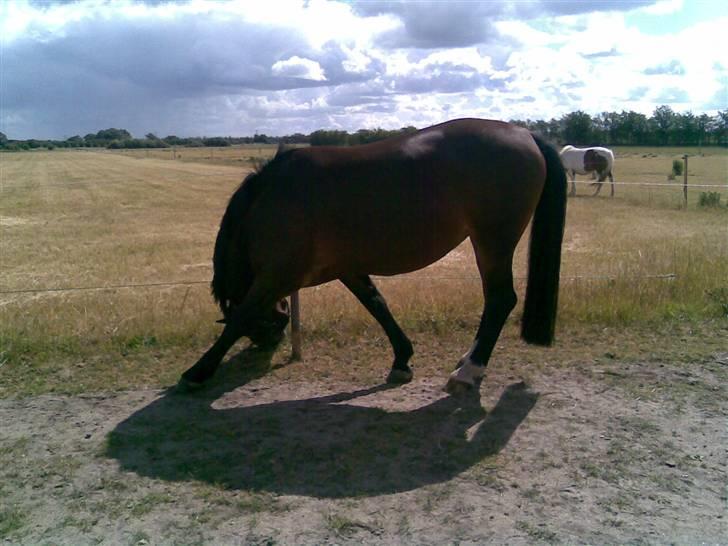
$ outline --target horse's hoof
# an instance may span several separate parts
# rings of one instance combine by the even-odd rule
[[[409,370],[392,369],[389,374],[386,380],[387,384],[405,384],[410,382],[413,378],[413,371]]]
[[[475,386],[465,382],[463,382],[451,377],[443,388],[443,391],[453,396],[459,396],[467,393],[472,392]]]
[[[204,384],[202,383],[191,381],[183,377],[181,377],[178,383],[175,388],[175,393],[180,394],[186,394],[198,391],[202,388]]]

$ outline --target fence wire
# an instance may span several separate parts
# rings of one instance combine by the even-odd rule
[[[682,190],[684,186],[683,182],[667,183],[631,182],[613,182],[615,186],[621,185],[622,186],[646,186],[669,187],[676,189]],[[728,184],[694,184],[688,183],[688,189],[695,188],[720,188],[718,189],[728,190]],[[594,180],[576,180],[575,183],[580,184],[595,185],[600,183]],[[613,184],[605,179],[601,184],[606,185]],[[568,179],[569,185],[573,181]]]
[[[102,286],[89,286],[46,288],[27,288],[4,290],[0,290],[0,295],[12,295],[93,291],[109,291],[127,289],[136,289],[160,287],[170,287],[204,285],[209,285],[210,281],[197,281],[161,282],[106,285]],[[594,275],[590,276],[569,276],[561,277],[560,281],[607,281],[628,280],[632,281],[644,279],[661,280],[674,280],[679,276],[673,272],[667,274],[627,276]],[[386,282],[390,281],[403,282],[414,280],[421,281],[425,280],[432,281],[481,281],[480,277],[475,275],[469,276],[417,276],[416,278],[400,276],[382,277],[373,276],[373,280]],[[526,281],[526,276],[514,277],[514,281]]]

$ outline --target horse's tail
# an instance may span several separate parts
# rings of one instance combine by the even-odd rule
[[[558,299],[561,250],[565,221],[567,182],[566,175],[558,153],[553,147],[536,135],[532,135],[545,159],[547,168],[545,185],[533,218],[529,248],[529,262],[528,279],[522,323],[521,336],[526,342],[541,345],[549,345],[553,342]]]
[[[213,256],[213,278],[211,284],[211,292],[226,319],[234,303],[240,301],[247,291],[252,278],[252,274],[246,249],[245,236],[241,231],[242,224],[252,202],[259,190],[256,180],[258,174],[250,174],[232,196],[221,221],[215,244]]]

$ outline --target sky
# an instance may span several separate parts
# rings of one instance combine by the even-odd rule
[[[74,1],[0,0],[0,130],[12,139],[62,139],[111,127],[128,129],[133,135],[222,136],[282,135],[326,129],[423,127],[458,117],[547,120],[578,110],[593,114],[634,109],[649,116],[658,105],[669,105],[674,111],[712,114],[728,108],[728,2],[721,0],[543,0],[488,1],[202,0],[171,2],[163,0],[86,0]]]

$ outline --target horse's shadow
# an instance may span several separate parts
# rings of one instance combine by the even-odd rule
[[[490,412],[482,408],[477,391],[465,397],[444,397],[411,411],[390,412],[380,408],[346,403],[391,388],[386,385],[309,399],[281,401],[227,409],[215,409],[212,405],[220,395],[267,371],[270,355],[257,355],[257,362],[241,371],[239,367],[227,366],[228,372],[201,395],[183,396],[168,393],[124,420],[109,434],[106,455],[118,460],[122,468],[149,477],[173,481],[198,480],[230,488],[327,497],[383,494],[404,491],[450,479],[487,457],[500,451],[536,403],[538,395],[519,383],[507,387]]]

